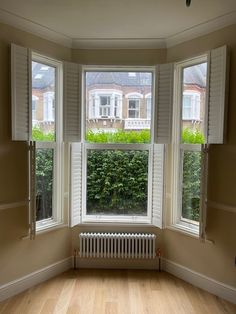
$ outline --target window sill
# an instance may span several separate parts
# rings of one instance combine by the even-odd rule
[[[103,224],[110,225],[149,225],[151,224],[151,220],[150,217],[140,217],[136,216],[122,217],[116,216],[112,217],[108,216],[101,216],[97,215],[99,216],[86,216],[82,218],[82,224],[88,225],[89,224],[93,224],[99,225]]]
[[[44,221],[36,223],[36,233],[37,235],[40,234],[55,230],[60,228],[67,227],[68,227],[64,222],[60,222],[54,221],[51,219],[47,221]]]
[[[167,225],[167,229],[178,232],[191,237],[197,239],[199,239],[199,232],[198,228],[194,228],[194,229],[189,227],[183,226],[183,225],[179,223],[180,224],[175,224],[168,226]]]

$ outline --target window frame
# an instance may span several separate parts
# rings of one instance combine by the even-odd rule
[[[64,152],[62,139],[63,137],[63,130],[62,126],[63,116],[63,64],[62,62],[37,53],[32,51],[32,62],[34,61],[42,64],[48,66],[55,68],[55,91],[54,106],[55,114],[54,118],[55,122],[55,140],[51,142],[41,141],[36,141],[36,151],[38,147],[44,149],[48,148],[53,149],[53,186],[52,209],[52,217],[36,221],[36,233],[41,232],[48,229],[60,226],[64,223],[64,218],[62,206],[63,202],[64,181],[63,172]]]
[[[82,154],[82,209],[81,213],[82,223],[93,223],[97,224],[101,223],[118,224],[128,224],[132,225],[139,224],[144,225],[142,224],[150,225],[152,222],[152,171],[153,161],[154,131],[155,109],[153,98],[155,97],[155,80],[156,71],[155,67],[138,67],[112,66],[108,67],[100,66],[82,66],[82,107],[81,122],[82,128],[81,132]],[[151,140],[149,144],[131,144],[109,143],[105,144],[101,143],[89,143],[85,142],[86,128],[86,72],[94,72],[92,71],[99,72],[97,71],[138,72],[152,72],[152,95],[154,95],[152,98],[151,103],[152,114],[150,126],[150,136]],[[147,216],[134,216],[129,215],[124,216],[118,215],[87,215],[86,210],[86,191],[87,181],[86,177],[87,173],[87,149],[97,149],[101,150],[106,149],[141,150],[149,150],[148,181],[147,211]],[[131,94],[133,95],[138,93],[130,93],[126,95],[127,101]],[[120,109],[122,115],[122,98],[121,97]],[[141,97],[137,98],[134,98],[140,101]]]
[[[171,217],[171,228],[177,229],[194,236],[199,236],[200,220],[197,222],[182,217],[182,177],[183,179],[182,170],[182,164],[183,158],[182,158],[184,151],[197,151],[201,152],[201,144],[186,144],[182,143],[181,130],[182,132],[182,105],[184,92],[183,87],[183,72],[184,68],[185,68],[203,63],[207,63],[207,70],[208,68],[208,58],[207,54],[203,54],[194,58],[189,59],[179,62],[175,64],[174,81],[174,96],[173,117],[172,140],[172,176],[171,187],[173,198],[172,196]],[[207,118],[207,99],[205,99],[205,125]],[[206,138],[206,126],[204,126],[204,135]],[[206,93],[208,88],[208,82],[206,82]],[[201,184],[202,187],[202,181]]]
[[[200,99],[201,97],[199,92],[190,90],[187,90],[183,91],[183,100],[185,95],[186,96],[190,97],[190,117],[185,117],[182,109],[182,120],[189,120],[200,121]]]
[[[105,89],[99,89],[101,90],[95,89],[91,89],[93,90],[89,90],[88,95],[89,102],[88,115],[88,120],[99,119],[122,119],[122,94],[120,91],[113,89],[109,90]],[[102,97],[110,97],[110,105],[105,107],[110,109],[110,115],[106,116],[104,116],[100,115],[101,104],[100,99]],[[119,116],[115,116],[115,107],[117,108],[120,114]],[[118,106],[115,106],[115,100],[117,97],[118,101]]]

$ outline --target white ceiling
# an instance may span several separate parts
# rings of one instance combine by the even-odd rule
[[[191,5],[188,9],[185,4],[185,0],[17,0],[0,0],[0,21],[20,28],[65,45],[77,48],[109,48],[110,46],[114,48],[123,48],[127,47],[136,48],[142,47],[153,48],[165,47],[215,30],[228,25],[236,23],[236,0],[193,0]]]

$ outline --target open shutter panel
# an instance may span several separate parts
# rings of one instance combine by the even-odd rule
[[[209,145],[207,144],[203,144],[201,152],[202,152],[201,169],[201,200],[200,207],[199,234],[200,239],[205,240],[206,238],[206,234],[207,214],[207,202],[208,174],[208,159]]]
[[[81,66],[77,64],[73,63],[65,62],[64,65],[64,131],[64,142],[79,142],[81,135],[81,91]]]
[[[80,223],[81,221],[81,208],[82,204],[81,200],[82,194],[82,152],[81,143],[72,143],[71,146],[71,185],[70,206],[70,226],[72,227]]]
[[[171,142],[172,111],[173,95],[173,68],[174,70],[173,64],[163,64],[157,66],[155,93],[156,102],[155,106],[156,126],[156,137],[155,142],[162,144],[167,144]]]
[[[224,46],[210,51],[209,56],[209,84],[208,107],[208,116],[207,139],[208,144],[220,144],[224,142],[225,121],[226,115],[226,109],[227,87],[228,79],[227,81],[228,71],[228,55],[227,48],[228,47]]]
[[[22,141],[26,141],[30,140],[31,120],[31,95],[30,91],[31,85],[31,54],[29,49],[13,44],[11,46],[11,99],[12,121],[12,140]]]
[[[152,171],[153,175],[152,188],[152,224],[160,228],[164,227],[163,226],[162,220],[163,212],[163,204],[164,182],[164,145],[162,144],[154,144],[153,153],[153,167]]]

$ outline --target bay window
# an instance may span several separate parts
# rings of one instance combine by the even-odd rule
[[[61,62],[33,53],[29,49],[13,45],[11,50],[12,70],[12,139],[19,141],[37,142],[29,145],[30,155],[29,162],[30,200],[29,205],[31,233],[35,233],[35,223],[38,231],[62,223],[63,153],[63,140],[70,148],[69,168],[70,174],[70,215],[69,219],[71,227],[81,223],[138,223],[151,224],[161,228],[165,227],[164,210],[166,205],[165,196],[166,175],[165,154],[172,154],[172,171],[168,177],[172,200],[170,209],[171,226],[185,232],[204,235],[206,225],[207,195],[207,144],[222,144],[224,139],[227,62],[227,48],[223,47],[212,50],[208,54],[174,64],[162,64],[155,67],[139,68],[103,68],[83,67],[75,63],[64,62],[63,67]],[[147,124],[140,123],[140,117],[152,120]],[[128,128],[125,121],[131,122]]]

